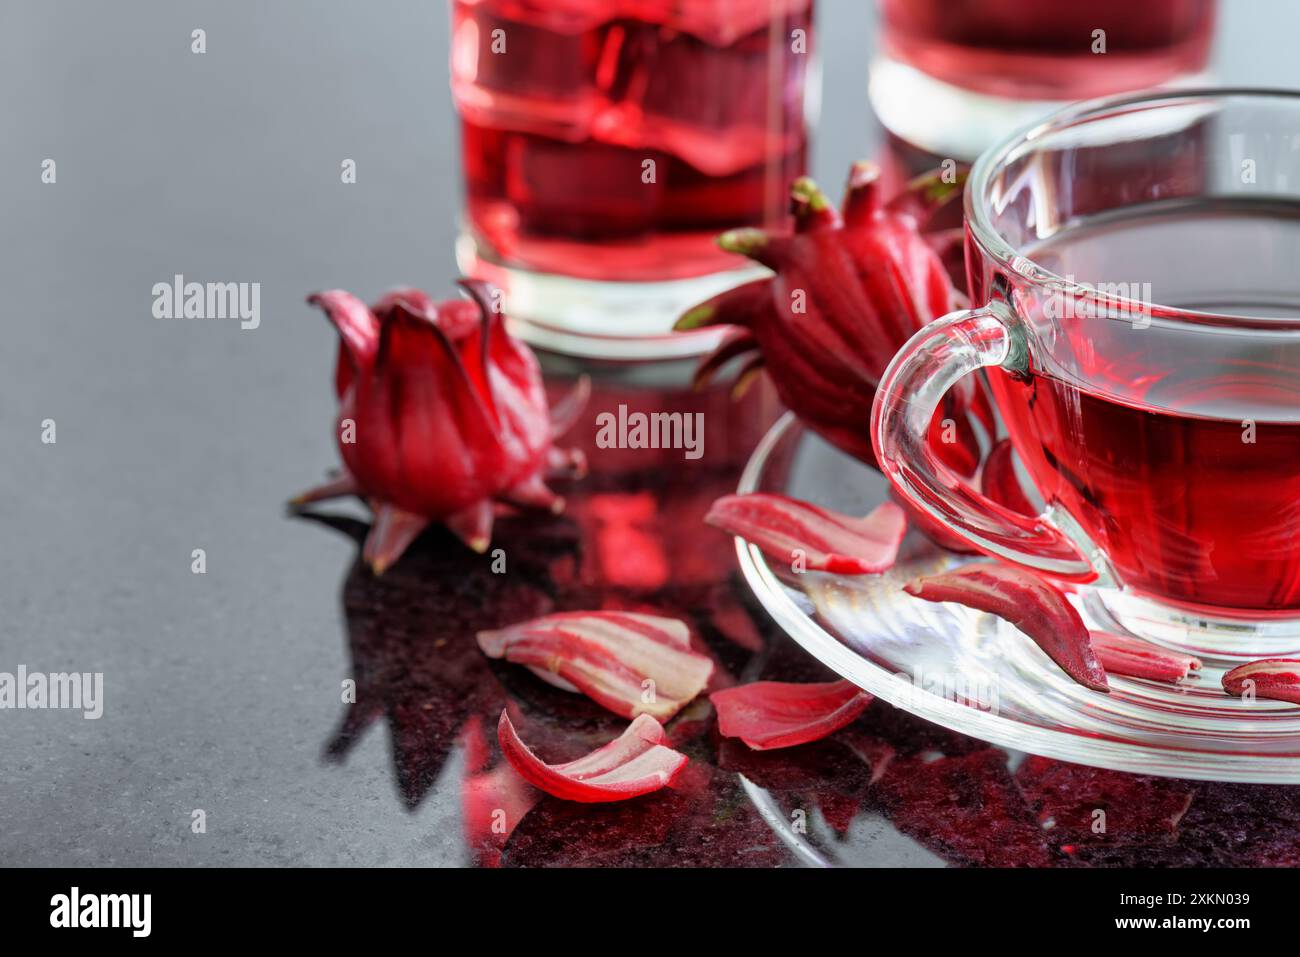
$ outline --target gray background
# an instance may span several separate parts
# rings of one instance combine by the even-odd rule
[[[386,732],[372,730],[351,753],[346,771],[321,763],[321,746],[340,718],[339,683],[347,668],[337,590],[354,554],[350,541],[283,517],[282,502],[337,460],[328,425],[335,407],[327,383],[337,339],[301,301],[307,291],[340,285],[368,299],[400,282],[444,290],[455,271],[451,250],[459,191],[457,138],[447,84],[447,9],[443,2],[237,2],[6,0],[0,6],[0,290],[4,309],[0,355],[0,495],[0,669],[104,671],[107,713],[97,722],[68,712],[0,711],[0,864],[455,863],[461,855],[455,789],[437,789],[410,813],[396,799]],[[879,142],[864,97],[873,12],[865,1],[818,0],[825,86],[813,171],[828,184]],[[1300,86],[1293,41],[1300,31],[1300,6],[1280,0],[1226,0],[1216,63],[1223,80]],[[152,285],[179,272],[195,280],[261,282],[262,328],[244,333],[234,323],[162,322],[151,318]],[[42,185],[39,164],[47,156],[57,161],[58,184]],[[208,811],[208,834],[190,834],[193,808]],[[358,184],[339,183],[342,159],[358,162]],[[40,422],[56,419],[58,444],[40,444]],[[191,575],[190,553],[207,549],[207,575]],[[190,53],[190,32],[207,30],[207,54]]]

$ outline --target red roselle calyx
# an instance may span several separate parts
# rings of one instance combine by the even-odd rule
[[[753,493],[744,495],[729,495],[715,500],[705,518],[706,522],[756,545],[770,558],[800,569],[853,575],[880,573],[892,567],[908,525],[903,510],[892,502],[884,502],[864,518],[853,518],[799,500],[776,494]]]
[[[713,660],[691,648],[689,627],[680,620],[630,612],[602,611],[559,613],[477,634],[479,646],[487,656],[527,666],[539,677],[566,690],[581,692],[612,712],[631,718],[643,713],[667,721],[704,689],[713,671]]]
[[[958,308],[960,298],[943,264],[920,229],[935,208],[960,193],[965,175],[932,174],[913,181],[904,192],[886,204],[879,194],[879,168],[864,161],[853,166],[841,215],[809,178],[797,179],[791,191],[795,230],[791,235],[775,235],[747,227],[722,234],[718,245],[768,266],[776,275],[734,288],[686,312],[677,323],[679,331],[720,324],[733,326],[715,352],[697,369],[697,383],[704,384],[734,359],[743,358],[737,388],[761,367],[766,369],[782,401],[809,426],[838,447],[869,464],[875,464],[868,429],[876,387],[889,361],[912,334],[934,319]],[[975,380],[965,380],[937,411],[931,442],[937,454],[964,475],[972,475],[979,461],[979,445],[965,415],[974,400]]]
[[[658,790],[672,783],[687,762],[687,757],[663,744],[666,738],[663,727],[650,715],[641,715],[634,720],[620,737],[577,760],[557,765],[548,765],[535,755],[520,739],[507,713],[503,709],[498,728],[498,736],[503,755],[521,777],[552,796],[581,803],[599,803],[625,800]]]
[[[1287,659],[1279,658],[1256,660],[1232,669],[1223,676],[1222,685],[1226,693],[1235,696],[1241,696],[1253,693],[1255,697],[1284,701],[1300,705],[1300,659]]]
[[[341,346],[334,379],[340,404],[336,436],[345,467],[339,478],[294,498],[296,505],[354,493],[368,500],[376,516],[362,555],[377,575],[385,571],[429,522],[443,522],[476,552],[487,550],[497,505],[562,510],[563,502],[545,485],[547,475],[581,472],[581,455],[557,450],[551,441],[572,425],[585,400],[585,379],[571,397],[549,411],[539,366],[530,350],[507,333],[499,308],[500,294],[485,282],[461,281],[472,300],[435,301],[418,289],[399,289],[385,295],[371,308],[346,291],[333,290],[309,296],[308,302],[320,307],[340,334]]]
[[[725,737],[739,738],[753,750],[767,750],[789,747],[822,739],[848,725],[862,713],[872,700],[872,696],[846,680],[827,683],[793,683],[762,681],[713,692],[709,697],[718,714],[719,732]]]
[[[1201,670],[1202,662],[1196,657],[1167,649],[1134,637],[1093,630],[1090,634],[1091,645],[1101,665],[1107,673],[1173,683],[1186,678],[1190,672]]]
[[[1094,690],[1109,691],[1106,674],[1092,647],[1088,629],[1063,592],[1028,571],[1001,564],[975,562],[942,574],[920,578],[903,586],[907,593],[930,602],[954,602],[1001,617],[1026,634],[1075,681]]]

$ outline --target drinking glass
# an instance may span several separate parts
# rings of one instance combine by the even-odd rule
[[[736,226],[781,227],[786,220],[789,183],[804,171],[806,158],[805,93],[816,84],[812,61],[812,0],[452,0],[452,92],[461,117],[466,206],[458,257],[463,272],[496,281],[507,293],[507,312],[533,344],[583,355],[630,359],[698,352],[716,335],[669,335],[679,313],[707,297],[762,273],[742,258],[717,249],[716,235]]]
[[[1209,90],[1132,96],[1080,104],[1055,115],[982,155],[972,171],[965,197],[968,279],[975,308],[944,316],[921,331],[894,357],[878,393],[871,428],[879,463],[900,494],[985,553],[1066,581],[1095,582],[1097,598],[1121,625],[1142,636],[1187,642],[1210,653],[1255,657],[1300,649],[1300,257],[1300,93],[1259,90]],[[1040,516],[1023,516],[987,498],[935,457],[925,438],[938,401],[959,378],[983,369],[1010,440],[1046,508]]]
[[[906,141],[939,156],[970,160],[1017,127],[1070,102],[1166,84],[1191,82],[1204,71],[1210,52],[1216,9],[1216,0],[1090,0],[1086,3],[1055,0],[879,0],[880,40],[871,71],[870,94],[874,109],[886,128]]]

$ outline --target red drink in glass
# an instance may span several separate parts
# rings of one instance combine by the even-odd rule
[[[1045,375],[1016,381],[999,372],[992,379],[1005,420],[1034,482],[1049,497],[1080,518],[1124,581],[1137,592],[1205,611],[1251,607],[1263,613],[1300,613],[1300,565],[1293,545],[1300,534],[1300,480],[1294,472],[1300,457],[1300,386],[1295,368],[1259,362],[1223,369],[1207,377],[1171,375],[1142,389],[1144,400],[1121,397]],[[1265,406],[1277,409],[1278,419],[1251,419]],[[1120,395],[1133,390],[1128,382],[1115,384]]]
[[[1216,0],[1097,0],[1076,3],[1063,0],[880,0],[881,28],[878,59],[873,69],[871,99],[886,126],[909,142],[940,154],[971,159],[995,140],[1050,109],[1068,102],[1167,84],[1193,77],[1205,69],[1212,41]]]
[[[788,183],[803,172],[807,149],[803,94],[811,56],[811,0],[454,0],[451,86],[462,121],[467,226],[461,264],[513,288],[537,274],[598,283],[655,284],[736,271],[740,263],[714,246],[717,233],[740,225],[779,227],[786,214]],[[622,308],[602,316],[607,330],[624,322]],[[665,333],[674,319],[659,305],[658,327]]]
[[[1202,70],[1209,55],[1215,0],[1090,0],[1082,4],[1049,0],[881,0],[884,53],[945,82],[979,92],[1016,99],[1077,100],[1156,85]]]
[[[1240,658],[1291,656],[1300,651],[1300,283],[1300,196],[1293,143],[1300,93],[1190,90],[1133,95],[1075,105],[997,146],[978,161],[966,186],[968,275],[974,308],[932,322],[905,347],[883,378],[873,412],[873,442],[883,469],[908,501],[986,552],[1059,579],[1093,584],[1082,596],[1091,613],[1134,635],[1181,644],[1200,655]],[[941,463],[926,441],[937,402],[963,375],[983,370],[1016,453],[1047,508],[1035,518],[1004,508]]]
[[[1028,473],[1046,500],[1058,502],[1078,520],[1124,582],[1135,591],[1200,610],[1252,608],[1262,613],[1300,613],[1300,350],[1261,331],[1258,343],[1224,355],[1207,335],[1169,336],[1139,317],[1133,322],[1104,322],[1043,314],[1034,320],[1054,325],[1056,365],[1014,377],[997,368],[989,374],[1006,425]],[[1296,319],[1300,312],[1294,298],[1277,297],[1269,279],[1300,254],[1300,213],[1294,204],[1214,201],[1182,204],[1163,214],[1115,220],[1076,230],[1026,249],[1033,261],[1057,274],[1134,299],[1154,297],[1187,308]]]

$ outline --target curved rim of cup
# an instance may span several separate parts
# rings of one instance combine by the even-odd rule
[[[1180,308],[1105,294],[1054,273],[1016,251],[991,222],[984,198],[992,172],[1000,167],[1013,152],[1089,118],[1102,116],[1129,107],[1155,108],[1161,104],[1177,105],[1205,101],[1224,101],[1237,98],[1288,100],[1300,102],[1300,90],[1257,87],[1199,87],[1149,90],[1081,101],[1053,112],[1022,127],[981,154],[974,163],[964,192],[963,205],[967,225],[982,250],[1006,269],[1038,285],[1048,285],[1057,290],[1093,302],[1117,314],[1141,312],[1165,324],[1262,330],[1270,332],[1300,332],[1300,319],[1261,317]]]

